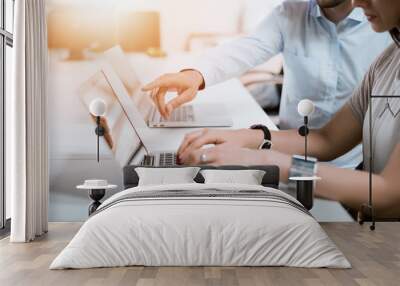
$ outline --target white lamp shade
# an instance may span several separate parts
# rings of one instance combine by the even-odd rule
[[[95,116],[104,116],[104,115],[106,112],[106,104],[104,100],[100,99],[94,99],[90,104],[89,109],[91,114]]]
[[[315,111],[315,107],[314,103],[311,100],[307,99],[303,99],[305,100],[301,100],[298,105],[298,113],[302,116],[304,117],[309,116]]]

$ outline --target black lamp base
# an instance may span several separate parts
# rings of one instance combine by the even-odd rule
[[[297,183],[297,187],[296,192],[297,200],[302,203],[304,207],[308,210],[311,210],[313,207],[313,201],[314,203],[313,196],[314,198],[313,193],[314,181],[312,180],[300,180],[295,183]]]
[[[105,196],[106,189],[93,189],[89,191],[89,196],[94,202],[89,206],[88,210],[89,216],[97,210],[97,209],[101,204],[100,200]]]
[[[372,222],[371,227],[370,225],[370,230],[373,231],[375,230],[375,223],[374,214],[374,210],[372,206],[368,204],[363,204],[365,205],[362,205],[360,210],[357,215],[357,220],[360,225],[363,225],[365,221],[367,221],[371,220]]]

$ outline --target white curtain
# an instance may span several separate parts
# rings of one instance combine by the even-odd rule
[[[47,41],[45,5],[45,0],[16,0],[15,5],[14,42],[14,50],[13,93],[6,99],[8,103],[6,113],[6,177],[7,185],[11,190],[11,234],[10,241],[15,242],[28,242],[48,231],[48,146],[47,123]]]

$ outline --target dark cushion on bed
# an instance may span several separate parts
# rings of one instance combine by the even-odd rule
[[[232,170],[262,170],[266,172],[264,176],[262,181],[262,185],[266,187],[278,188],[279,184],[279,168],[276,166],[221,166],[217,167],[209,166],[199,166],[202,170],[207,169]],[[144,167],[142,166],[137,166],[131,165],[133,166],[128,166],[124,167],[123,174],[124,188],[126,189],[138,186],[139,179],[138,175],[134,169],[138,167]],[[195,179],[196,183],[204,183],[204,179],[200,172]],[[173,168],[180,168],[184,166],[176,166]],[[156,167],[149,167],[152,168],[158,168]]]

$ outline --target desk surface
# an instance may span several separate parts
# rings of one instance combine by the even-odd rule
[[[264,267],[166,267],[135,267],[81,270],[50,271],[48,267],[52,261],[67,244],[79,229],[81,224],[66,223],[62,224],[52,223],[49,227],[49,233],[30,244],[9,244],[8,239],[0,240],[0,285],[29,285],[33,286],[60,285],[135,285],[139,286],[152,285],[233,285],[249,286],[284,285],[347,285],[379,285],[390,286],[399,285],[400,261],[400,223],[378,223],[376,231],[372,232],[368,229],[368,225],[360,226],[355,223],[326,223],[321,225],[330,237],[349,260],[353,268],[346,270],[324,269],[309,269],[274,267],[270,268]]]

